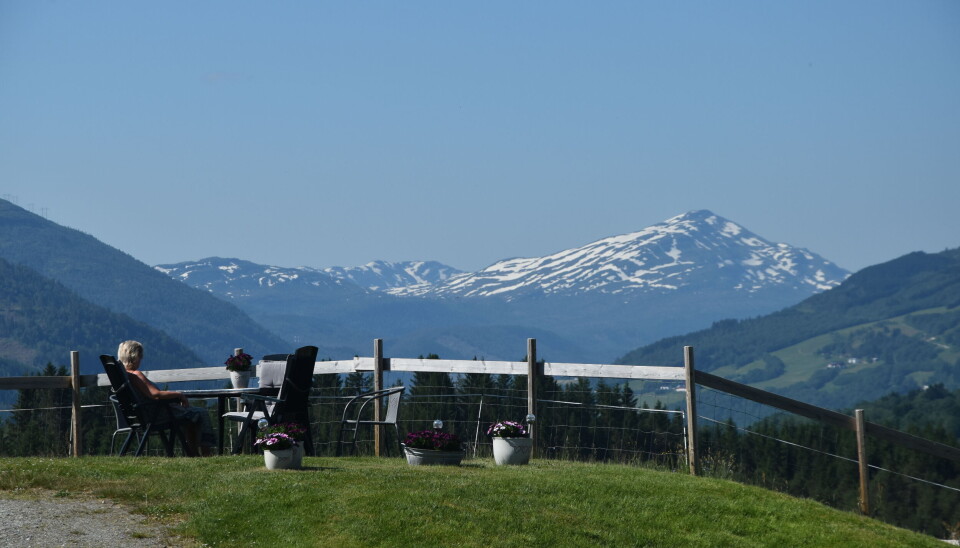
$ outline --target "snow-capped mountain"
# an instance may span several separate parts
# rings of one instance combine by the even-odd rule
[[[463,272],[452,267],[431,261],[411,261],[396,263],[376,261],[357,267],[338,267],[319,269],[302,266],[298,267],[284,267],[263,265],[234,258],[212,257],[196,261],[154,266],[157,270],[191,285],[230,298],[248,297],[259,291],[283,284],[313,286],[317,288],[376,291],[389,288],[441,283],[451,276]]]
[[[481,297],[497,296],[510,299],[533,294],[556,295],[580,295],[592,292],[619,295],[641,292],[668,292],[687,289],[724,289],[745,293],[754,293],[770,288],[796,290],[809,294],[835,287],[848,275],[847,271],[807,250],[769,242],[739,225],[704,209],[677,216],[638,232],[606,238],[586,245],[542,257],[508,259],[494,264],[478,272],[453,276],[438,284],[427,283],[405,287],[397,286],[387,291],[395,295]]]
[[[167,275],[233,302],[261,324],[291,340],[316,340],[367,355],[372,338],[386,339],[397,356],[437,353],[447,358],[517,359],[528,337],[535,336],[551,349],[550,360],[570,362],[611,360],[636,347],[665,337],[701,329],[720,319],[752,317],[776,311],[839,284],[849,273],[810,251],[768,241],[737,224],[707,211],[693,211],[630,234],[615,236],[543,257],[503,260],[472,274],[435,262],[375,262],[359,267],[314,268],[265,266],[242,260],[214,258],[155,267]]]

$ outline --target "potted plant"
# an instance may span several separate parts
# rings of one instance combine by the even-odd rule
[[[304,427],[296,423],[283,423],[272,425],[269,424],[266,419],[261,419],[259,426],[259,435],[262,437],[272,434],[284,434],[290,438],[295,442],[292,446],[292,460],[289,468],[298,469],[302,467],[302,461],[304,454],[304,445],[306,438],[306,431]]]
[[[494,458],[497,465],[506,465],[511,464],[515,465],[528,464],[532,448],[532,440],[529,436],[526,425],[513,421],[502,421],[492,424],[488,429],[487,434],[493,437],[493,448]]]
[[[465,453],[461,448],[461,441],[457,435],[443,432],[438,429],[408,433],[403,444],[404,451],[408,464],[413,465],[460,465]]]
[[[293,468],[294,456],[293,454],[294,448],[298,443],[292,436],[283,432],[265,431],[270,429],[261,430],[254,445],[264,450],[264,461],[267,469],[282,469]]]
[[[231,356],[224,362],[227,370],[229,371],[233,388],[247,388],[249,384],[249,380],[251,376],[252,364],[252,356],[241,352]]]

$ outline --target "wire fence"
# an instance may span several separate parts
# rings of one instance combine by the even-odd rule
[[[570,398],[538,399],[539,416],[535,424],[538,429],[538,455],[545,458],[653,464],[677,470],[685,456],[685,435],[683,413],[679,411],[597,403],[610,400],[613,394],[589,389],[561,392]],[[443,420],[444,430],[459,435],[470,458],[486,458],[492,456],[492,439],[486,434],[489,425],[502,420],[523,421],[527,411],[526,390],[509,387],[467,392],[459,391],[451,385],[414,387],[402,400],[397,430],[386,427],[383,448],[388,456],[401,456],[399,442],[410,432],[432,428],[435,420]],[[0,456],[68,456],[71,448],[70,405],[60,405],[21,409],[0,409]],[[329,386],[315,386],[311,393],[311,429],[316,456],[336,455],[345,403],[365,387],[345,387],[341,378]],[[83,404],[84,452],[90,455],[114,455],[128,433],[117,433],[118,423],[112,406],[105,403]],[[359,430],[355,449],[352,436],[345,437],[343,450],[362,455],[372,455],[374,450],[373,429]],[[217,424],[215,400],[194,399],[191,405],[207,407],[213,424]],[[232,451],[237,426],[226,420],[225,451]],[[147,455],[163,456],[161,443],[147,443]],[[98,388],[102,401],[106,400],[106,392]],[[370,405],[365,418],[372,418]]]
[[[858,486],[856,440],[852,432],[784,413],[769,406],[706,387],[697,388],[700,466],[705,475],[735,480],[814,499],[844,509],[857,509]],[[622,383],[607,378],[597,384],[583,379],[566,379],[544,390],[537,402],[537,456],[542,458],[613,462],[654,466],[670,470],[686,469],[686,420],[682,410],[638,403]],[[960,530],[960,471],[955,463],[875,440],[870,446],[870,507],[874,516],[898,525],[946,536],[951,529]],[[384,427],[386,455],[401,456],[399,443],[406,433],[432,428],[436,418],[444,422],[444,430],[458,434],[471,458],[489,458],[493,448],[487,426],[501,420],[522,421],[527,411],[527,391],[503,379],[478,389],[451,375],[448,382],[410,387],[402,400],[397,431]],[[27,400],[14,408],[0,409],[0,456],[69,456],[71,445],[69,397],[63,389],[46,389],[44,399]],[[344,407],[349,398],[370,388],[368,380],[342,375],[320,375],[310,395],[314,454],[325,456],[336,455]],[[127,435],[117,432],[117,422],[105,388],[83,389],[84,453],[101,456],[113,453]],[[355,449],[351,437],[347,442],[349,453],[373,455],[373,430],[360,430]],[[676,384],[659,384],[641,390],[675,397]],[[213,423],[217,423],[215,400],[200,400],[193,403],[207,408]],[[159,443],[148,444],[148,455],[163,455]],[[225,436],[228,450],[232,449],[232,431]],[[904,503],[924,510],[904,512]]]
[[[859,509],[859,464],[855,433],[782,412],[771,407],[708,388],[698,388],[697,399],[700,440],[701,471],[706,475],[748,483],[816,500],[846,510]],[[868,503],[872,517],[903,527],[932,534],[941,538],[954,537],[960,532],[960,469],[955,462],[906,449],[881,440],[870,440],[867,449],[869,476]]]
[[[547,458],[624,462],[629,463],[649,463],[676,468],[685,455],[685,437],[683,413],[678,411],[590,403],[590,399],[602,398],[603,394],[594,392],[575,394],[588,402],[556,399],[538,399],[539,414],[533,427],[538,429],[538,455]],[[492,456],[492,440],[487,433],[489,426],[501,420],[523,421],[527,411],[526,391],[517,389],[505,389],[483,392],[455,392],[448,386],[418,386],[420,393],[406,394],[401,404],[397,432],[388,427],[384,430],[387,441],[382,447],[388,455],[400,455],[399,443],[408,432],[432,429],[436,420],[442,421],[444,431],[457,434],[470,458],[484,458]],[[312,412],[315,451],[319,455],[335,455],[341,415],[330,411],[339,409],[350,396],[341,396],[328,389],[326,394],[316,392],[312,398]],[[374,450],[373,429],[369,428],[358,431],[355,451],[352,436],[345,440],[357,454],[372,455]],[[428,393],[445,391],[454,393]]]

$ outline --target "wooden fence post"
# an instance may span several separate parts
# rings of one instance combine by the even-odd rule
[[[537,416],[537,410],[536,399],[537,397],[537,378],[540,373],[537,366],[537,356],[536,339],[530,338],[527,342],[528,387],[527,408],[527,414]],[[536,456],[538,426],[540,422],[538,416],[529,430],[532,441],[531,457]]]
[[[684,346],[684,357],[686,392],[687,428],[687,445],[689,468],[691,475],[695,476],[699,475],[699,466],[697,442],[698,438],[697,431],[696,388],[695,375],[694,352],[692,346]]]
[[[82,455],[82,430],[81,411],[80,372],[79,351],[71,351],[70,355],[71,361],[72,411],[71,428],[72,438],[72,457],[78,457]]]
[[[374,391],[378,391],[383,389],[383,372],[384,368],[383,351],[383,339],[374,339]],[[374,425],[374,448],[375,456],[380,457],[382,450],[382,425]],[[379,421],[383,420],[382,402],[381,398],[374,399],[374,416],[375,420]]]
[[[859,467],[859,485],[860,489],[859,500],[860,511],[865,515],[869,515],[869,500],[868,493],[869,471],[866,452],[866,443],[864,413],[864,409],[855,409],[855,417],[857,448]]]

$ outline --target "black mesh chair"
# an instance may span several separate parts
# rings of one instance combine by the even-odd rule
[[[246,416],[242,418],[241,427],[234,444],[233,453],[238,454],[242,448],[243,438],[253,429],[261,418],[267,420],[269,424],[292,423],[300,425],[306,432],[306,440],[305,455],[314,456],[309,409],[309,399],[318,348],[314,346],[306,346],[298,349],[287,358],[283,381],[277,396],[271,396],[259,394],[243,394]]]
[[[125,369],[113,356],[101,354],[100,358],[111,385],[111,396],[115,401],[122,419],[118,418],[118,426],[124,422],[131,429],[120,449],[119,455],[122,456],[126,453],[135,434],[139,440],[134,456],[142,456],[149,436],[155,434],[161,438],[166,456],[173,458],[175,443],[178,439],[185,454],[192,455],[184,435],[181,422],[175,418],[171,406],[179,403],[179,398],[169,398],[154,400],[143,398],[130,383]]]
[[[125,416],[115,395],[110,395],[109,400],[111,403],[115,414],[116,424],[116,428],[111,439],[110,454],[113,455],[117,436],[126,434],[121,446],[129,446],[131,438],[135,433],[129,424]]]
[[[361,426],[392,425],[395,431],[398,447],[402,448],[397,421],[401,399],[406,387],[400,386],[361,394],[348,401],[345,407],[340,426],[336,451],[337,456],[341,456],[344,434],[353,431],[352,447],[355,454],[357,447],[357,440],[358,432]],[[385,402],[387,407],[384,420],[364,419],[364,410],[374,408],[366,406],[379,399]]]

